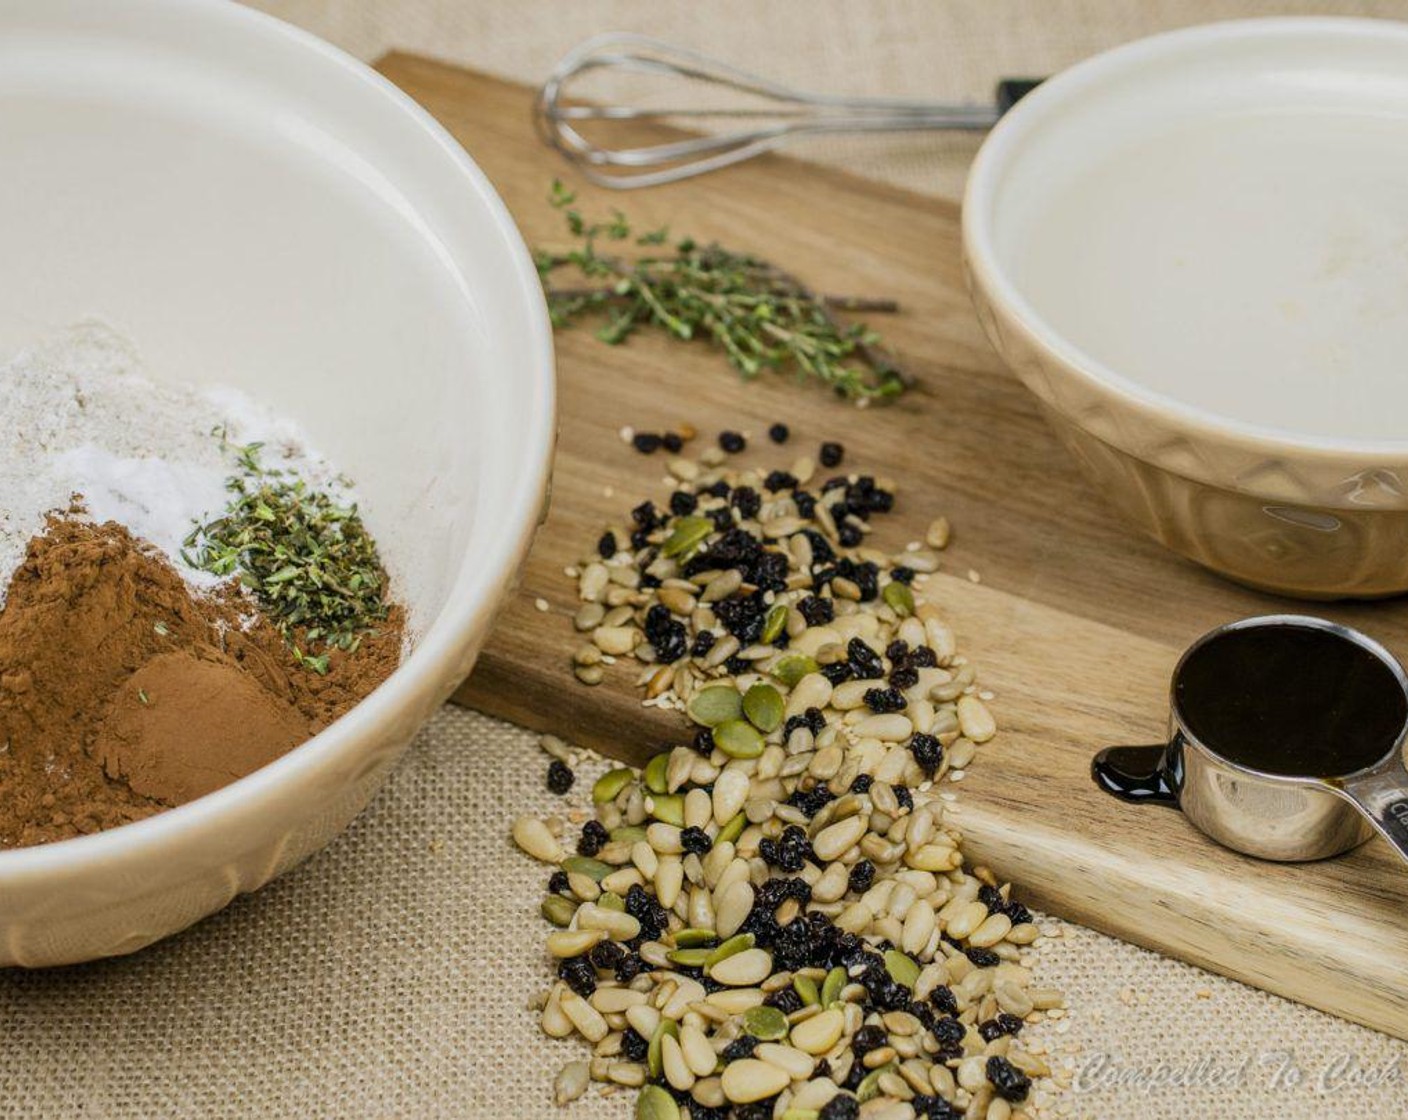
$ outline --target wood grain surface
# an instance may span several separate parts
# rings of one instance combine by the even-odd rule
[[[1078,474],[1037,413],[1033,400],[1001,365],[979,331],[962,281],[956,207],[804,164],[771,157],[690,183],[625,195],[582,188],[585,209],[621,206],[643,227],[659,225],[759,252],[828,292],[897,297],[903,312],[877,322],[920,384],[896,406],[858,410],[818,388],[771,376],[745,385],[712,349],[642,337],[612,349],[580,329],[557,334],[561,427],[551,513],[472,678],[456,699],[491,713],[636,761],[682,736],[682,717],[641,707],[632,666],[617,665],[599,688],[581,687],[570,674],[576,587],[562,573],[641,497],[663,497],[664,458],[639,456],[618,439],[621,425],[660,430],[689,420],[708,438],[727,426],[755,433],[743,461],[782,466],[826,437],[847,445],[847,468],[888,475],[901,482],[895,514],[878,520],[877,540],[901,547],[941,512],[954,524],[954,540],[926,593],[948,613],[994,700],[1002,731],[981,750],[963,785],[960,816],[972,858],[1017,881],[1024,897],[1054,913],[1408,1039],[1408,873],[1379,841],[1333,861],[1288,867],[1242,858],[1201,837],[1174,810],[1126,806],[1098,792],[1087,777],[1091,752],[1103,744],[1157,741],[1165,724],[1168,675],[1181,648],[1205,630],[1234,617],[1288,608],[1288,601],[1238,588],[1173,556],[1130,530]],[[561,218],[544,201],[552,178],[576,179],[534,136],[527,89],[410,57],[392,55],[380,68],[442,121],[490,175],[531,244],[563,244]],[[1408,651],[1408,611],[1401,602],[1320,606],[1318,612],[1365,629],[1401,654]],[[788,449],[772,449],[762,434],[777,419],[795,433]]]

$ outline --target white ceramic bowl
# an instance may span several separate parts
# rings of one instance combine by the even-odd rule
[[[1093,58],[1051,79],[1015,107],[987,139],[972,170],[964,203],[964,246],[974,298],[986,331],[1093,479],[1120,508],[1164,543],[1209,567],[1256,586],[1308,597],[1375,596],[1408,590],[1408,312],[1408,25],[1371,20],[1279,19],[1215,24],[1146,39]]]
[[[129,952],[179,930],[285,871],[334,837],[365,804],[424,720],[467,672],[525,553],[542,510],[555,428],[551,335],[533,265],[505,208],[468,156],[425,112],[371,70],[311,37],[238,5],[212,0],[10,0],[0,13],[0,354],[88,316],[102,317],[138,343],[151,377],[233,384],[299,421],[317,446],[354,478],[417,637],[399,670],[348,715],[282,759],[219,792],[137,824],[53,845],[0,852],[0,964],[49,965]]]

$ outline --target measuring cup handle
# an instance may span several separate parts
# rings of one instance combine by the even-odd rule
[[[1370,771],[1344,779],[1341,788],[1343,795],[1353,802],[1404,860],[1408,862],[1408,770],[1397,753],[1393,758]]]
[[[1039,86],[1045,80],[1040,78],[1005,78],[996,83],[995,100],[999,114],[1004,115],[1020,100]]]

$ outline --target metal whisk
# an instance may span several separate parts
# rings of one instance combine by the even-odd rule
[[[992,126],[1008,108],[1038,84],[1036,79],[1005,79],[998,83],[994,105],[956,105],[898,99],[858,98],[797,91],[694,51],[636,34],[612,33],[590,38],[563,57],[539,93],[534,117],[545,140],[578,165],[592,182],[618,190],[661,185],[729,166],[778,147],[797,137],[820,134],[930,130],[984,131]],[[610,70],[678,79],[752,96],[762,104],[713,108],[701,106],[662,107],[565,103],[569,85],[584,74]],[[609,131],[610,123],[725,118],[749,122],[738,129],[635,147],[614,148],[585,135],[580,126],[590,121],[594,131]]]

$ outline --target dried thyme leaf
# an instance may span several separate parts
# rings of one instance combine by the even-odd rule
[[[607,221],[589,222],[573,205],[576,196],[554,181],[550,203],[564,212],[568,231],[580,244],[565,252],[539,251],[535,257],[554,326],[564,327],[586,315],[605,316],[595,336],[612,346],[624,342],[642,326],[655,326],[682,340],[711,338],[746,379],[766,370],[792,369],[800,379],[814,378],[858,402],[899,395],[908,379],[879,347],[880,336],[863,324],[842,324],[832,310],[897,311],[892,300],[834,299],[814,294],[791,276],[760,258],[683,238],[668,246],[668,232],[663,228],[635,236],[625,216],[615,210]],[[550,279],[559,269],[574,269],[590,283],[581,287],[553,286]],[[599,252],[601,241],[633,244],[638,252],[631,260]],[[656,256],[645,250],[664,245],[672,251]]]
[[[297,664],[320,674],[328,671],[330,650],[355,651],[362,637],[388,616],[384,573],[375,544],[363,524],[355,506],[341,506],[328,494],[289,472],[263,467],[259,455],[261,444],[253,443],[235,449],[237,471],[226,483],[231,496],[223,514],[188,535],[182,555],[190,566],[221,576],[238,575],[289,643]]]

